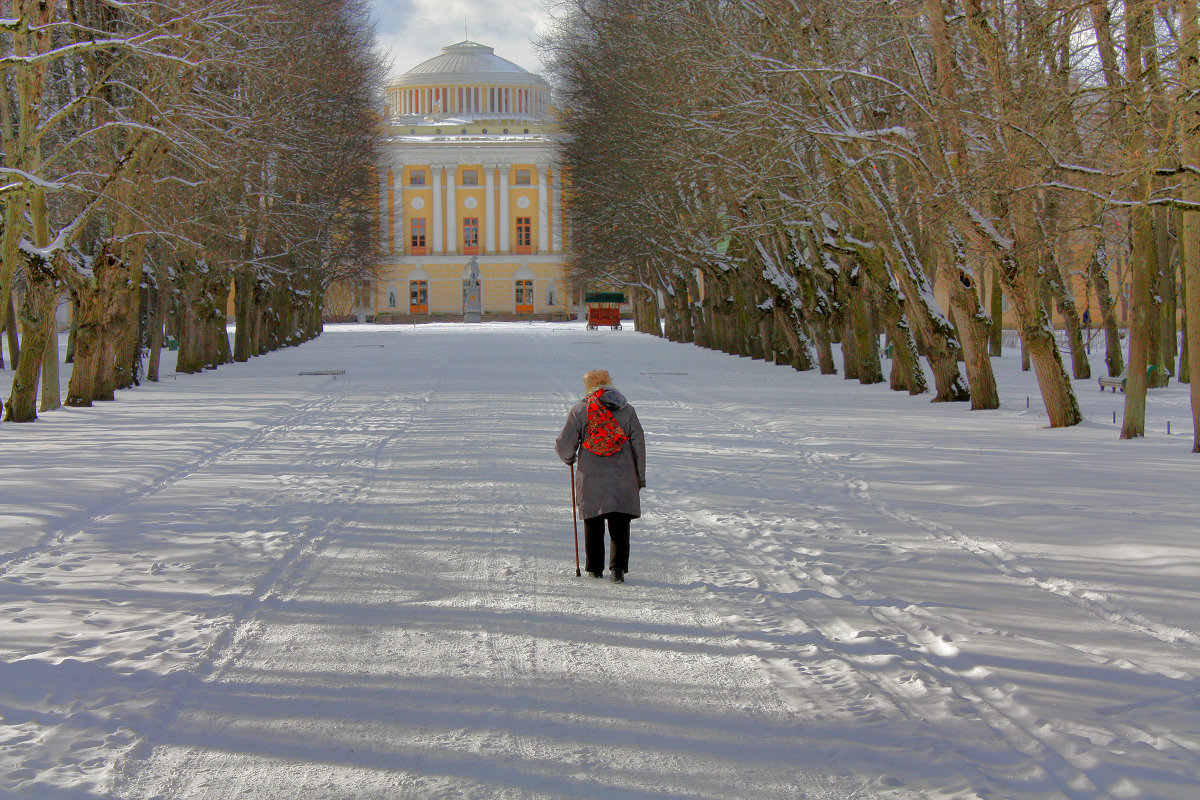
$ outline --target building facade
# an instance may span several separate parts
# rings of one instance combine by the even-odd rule
[[[568,239],[563,208],[563,193],[548,84],[541,78],[494,54],[492,48],[468,40],[442,48],[442,53],[408,71],[388,87],[380,177],[379,214],[382,263],[377,279],[356,293],[354,314],[385,322],[424,317],[462,316],[473,266],[478,272],[483,316],[565,317],[569,311],[569,290],[564,278],[564,255]]]

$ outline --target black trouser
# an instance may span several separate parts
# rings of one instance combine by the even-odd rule
[[[605,545],[604,532],[606,519],[608,524],[608,531],[613,545],[608,567],[613,571],[628,572],[630,523],[634,516],[619,512],[611,512],[584,520],[585,536],[586,571],[597,575],[603,572]]]

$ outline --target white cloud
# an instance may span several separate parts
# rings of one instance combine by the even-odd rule
[[[377,21],[376,30],[377,45],[392,61],[391,75],[400,74],[439,53],[442,47],[467,39],[493,47],[497,55],[509,60],[532,72],[543,72],[542,66],[532,40],[543,32],[551,17],[544,0],[371,0]]]

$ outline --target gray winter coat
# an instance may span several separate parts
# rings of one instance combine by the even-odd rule
[[[599,456],[582,447],[587,425],[587,397],[571,409],[564,427],[556,442],[556,453],[567,464],[575,463],[576,498],[580,516],[587,519],[612,512],[618,512],[640,517],[639,489],[645,486],[645,445],[643,431],[635,411],[619,391],[608,387],[600,399],[611,410],[616,421],[629,438],[615,455]]]

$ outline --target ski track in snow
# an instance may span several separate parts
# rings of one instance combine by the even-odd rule
[[[334,331],[307,345],[174,386],[121,395],[119,405],[146,400],[169,421],[171,392],[227,392],[220,415],[238,424],[180,434],[183,449],[114,477],[117,492],[96,491],[59,509],[34,496],[30,515],[46,522],[0,560],[0,796],[160,798],[805,798],[907,800],[1182,798],[1200,796],[1199,638],[1193,621],[1134,596],[1100,552],[1094,575],[1035,539],[1004,541],[1012,522],[958,497],[974,491],[1028,493],[1031,505],[1056,503],[1017,484],[975,484],[935,451],[887,466],[892,438],[901,449],[934,437],[901,431],[945,411],[889,394],[885,413],[840,433],[839,405],[883,393],[634,334],[585,333],[580,326],[484,326]],[[568,473],[550,449],[585,369],[611,369],[648,428],[649,478],[626,586],[573,576]],[[346,377],[315,383],[294,376],[306,358],[348,366]],[[1195,557],[1167,588],[1182,608],[1195,599]],[[246,369],[259,371],[254,390],[204,387]],[[251,407],[248,397],[276,390],[287,399]],[[1001,439],[1021,420],[989,416]],[[1155,511],[1147,502],[1129,509],[1133,525]],[[1075,504],[1044,519],[1068,527]],[[937,484],[956,481],[966,489],[943,496]],[[0,491],[13,492],[17,478],[0,473]],[[73,414],[49,424],[90,424]],[[1086,512],[1088,496],[1067,498]]]
[[[1199,684],[1193,660],[1198,637],[1193,631],[1151,620],[1105,595],[1035,571],[997,543],[981,543],[954,529],[872,500],[868,481],[843,469],[834,458],[739,420],[739,407],[726,405],[701,412],[746,442],[754,442],[754,456],[771,465],[771,485],[799,475],[806,487],[818,486],[826,505],[800,504],[789,517],[777,503],[769,514],[745,511],[674,513],[673,524],[693,527],[698,538],[715,527],[733,534],[718,540],[707,560],[726,565],[706,587],[716,595],[735,589],[764,607],[747,620],[765,636],[784,638],[797,655],[763,659],[789,684],[804,692],[796,711],[819,714],[831,688],[846,697],[838,710],[861,721],[882,723],[894,735],[898,719],[916,721],[918,729],[940,720],[946,728],[942,741],[929,746],[930,755],[949,749],[974,764],[1000,796],[1094,798],[1159,796],[1182,797],[1190,793],[1175,779],[1173,760],[1192,765],[1187,771],[1194,780],[1200,747],[1193,730],[1180,737],[1118,719],[1104,725],[1105,710],[1084,726],[1071,719],[1046,719],[1022,700],[1020,688],[953,643],[963,637],[1002,637],[1054,653],[1055,662],[1086,662],[1141,673],[1146,682],[1180,693],[1177,702],[1186,709]],[[848,505],[859,505],[867,515],[907,523],[928,534],[936,544],[962,549],[1002,578],[1044,591],[1107,624],[1172,645],[1183,644],[1174,666],[1163,667],[1126,658],[1114,658],[1066,643],[1051,643],[1018,632],[972,628],[954,615],[915,601],[898,599],[872,589],[872,569],[859,570],[831,557],[820,540],[859,537],[854,560],[873,552],[890,562],[920,559],[919,553],[871,531],[844,526]],[[829,607],[832,599],[845,610],[822,623],[804,611],[814,601]],[[992,796],[978,786],[949,784],[951,796]],[[782,541],[800,522],[806,547],[789,547]],[[1129,754],[1115,762],[1093,746]],[[1127,777],[1140,772],[1149,793]],[[928,731],[913,730],[913,741],[928,737]],[[671,402],[683,414],[698,410]],[[1160,776],[1153,773],[1159,761],[1165,762]]]

